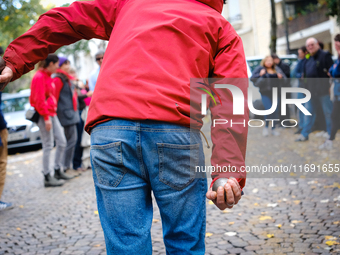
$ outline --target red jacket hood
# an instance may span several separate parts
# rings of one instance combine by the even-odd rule
[[[223,6],[223,0],[196,0],[210,6],[211,7],[216,10],[220,13],[222,12]]]

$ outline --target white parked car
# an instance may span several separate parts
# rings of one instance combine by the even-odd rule
[[[30,93],[30,89],[24,90],[14,94],[2,93],[2,101],[1,108],[5,119],[7,123],[8,135],[8,149],[21,147],[34,145],[41,144],[39,128],[36,124],[28,120],[26,120],[25,115],[26,111],[30,106],[29,99]]]

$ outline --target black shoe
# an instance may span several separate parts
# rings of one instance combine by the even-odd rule
[[[54,177],[59,180],[61,179],[64,180],[69,180],[74,178],[74,176],[69,175],[65,173],[59,169],[55,169],[55,173]]]
[[[302,129],[299,128],[294,134],[301,134],[302,130]]]
[[[64,181],[60,180],[58,180],[54,177],[49,174],[43,176],[45,177],[44,183],[45,187],[55,187],[62,186],[64,183]]]

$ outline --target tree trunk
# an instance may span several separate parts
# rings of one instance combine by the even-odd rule
[[[276,48],[277,32],[276,15],[275,4],[275,0],[270,0],[271,4],[271,29],[270,36],[271,40],[270,45],[270,50],[271,54],[276,53]]]

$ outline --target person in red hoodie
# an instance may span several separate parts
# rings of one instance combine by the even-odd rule
[[[60,122],[64,129],[65,136],[67,141],[67,145],[63,157],[63,168],[66,172],[71,169],[71,162],[73,158],[75,147],[77,140],[77,124],[80,120],[78,110],[78,100],[77,93],[75,87],[71,81],[74,78],[69,75],[70,66],[70,62],[67,58],[63,57],[59,57],[59,68],[53,76],[54,78],[55,90],[55,94],[57,102],[57,115]],[[74,177],[64,173],[64,175],[67,179],[71,179]]]
[[[228,21],[222,16],[223,0],[114,0],[106,1],[96,0],[75,2],[68,7],[55,8],[44,14],[30,30],[12,42],[6,50],[4,58],[7,66],[0,77],[0,82],[8,83],[32,69],[35,62],[62,46],[84,39],[95,38],[109,40],[91,103],[85,129],[91,136],[91,157],[98,209],[105,237],[107,254],[151,254],[152,191],[157,202],[162,218],[163,236],[167,254],[204,254],[206,197],[214,202],[219,209],[232,208],[241,198],[241,192],[245,185],[245,172],[241,172],[245,164],[248,114],[247,101],[247,69],[242,41]],[[227,89],[218,89],[218,100],[206,99],[213,119],[233,120],[234,124],[210,128],[213,145],[211,163],[215,168],[232,166],[235,171],[228,182],[215,192],[207,188],[207,179],[195,177],[195,167],[204,165],[203,147],[199,131],[202,125],[202,117],[198,102],[194,102],[194,109],[190,108],[191,90],[190,78],[206,78],[233,79],[220,81],[224,84],[233,84],[238,93],[237,102],[242,114],[233,115],[233,94]],[[223,176],[231,177],[231,173],[217,171],[212,176],[214,181]],[[211,91],[216,88],[214,84],[208,84],[203,90]]]
[[[62,165],[62,158],[66,145],[66,141],[62,126],[61,126],[56,113],[57,107],[57,102],[54,93],[55,86],[51,77],[52,74],[56,72],[59,66],[59,59],[57,55],[53,54],[49,54],[45,60],[40,63],[40,67],[34,76],[31,83],[31,88],[30,103],[40,115],[37,124],[38,125],[41,137],[43,150],[43,170],[45,187],[54,187],[63,185],[65,183],[59,179],[64,179],[60,169]],[[55,171],[54,176],[51,174],[50,163],[51,152],[54,142],[53,137],[56,142],[56,147],[54,167]]]

